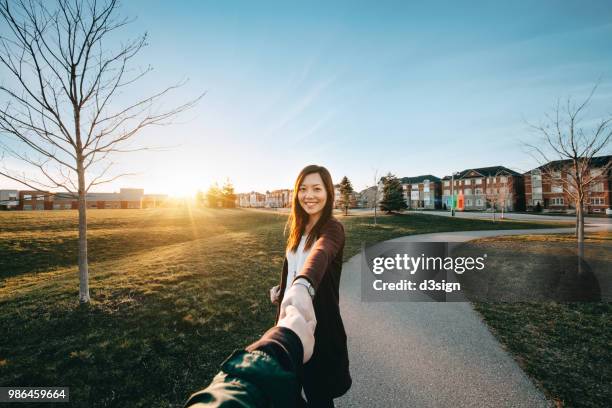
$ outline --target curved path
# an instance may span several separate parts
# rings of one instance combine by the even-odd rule
[[[344,264],[341,285],[340,303],[347,334],[353,386],[346,395],[337,400],[337,407],[393,408],[398,407],[521,407],[530,408],[552,406],[494,337],[469,303],[365,302],[361,302],[360,255],[356,255]],[[559,233],[574,232],[573,227],[541,230],[479,231],[427,234],[402,237],[387,242],[463,242],[478,238],[505,235]],[[597,229],[610,230],[610,226],[598,226]]]

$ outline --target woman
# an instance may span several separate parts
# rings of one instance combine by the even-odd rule
[[[273,299],[278,305],[277,321],[280,314],[283,297],[289,287],[296,283],[306,286],[312,298],[317,323],[315,333],[315,344],[312,359],[304,366],[303,387],[309,407],[334,407],[333,399],[344,394],[351,387],[346,336],[339,308],[339,288],[342,264],[342,256],[345,239],[343,225],[332,216],[334,197],[334,187],[330,173],[325,167],[311,165],[304,168],[298,176],[295,185],[291,213],[287,222],[288,236],[286,256],[281,277],[281,285],[272,291]]]

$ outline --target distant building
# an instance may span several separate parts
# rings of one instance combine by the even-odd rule
[[[19,191],[19,203],[17,207],[18,210],[28,211],[35,210],[49,210],[53,209],[52,200],[52,193],[47,191],[26,190],[24,191]]]
[[[524,181],[522,175],[503,166],[493,166],[463,170],[454,179],[454,196],[463,197],[463,210],[484,210],[491,208],[507,211],[524,210]],[[451,176],[445,176],[442,180],[442,201],[445,208],[451,208]]]
[[[19,202],[18,190],[0,190],[0,210],[14,210],[18,208]]]
[[[142,200],[142,208],[156,208],[166,206],[169,204],[168,195],[162,194],[144,194]]]
[[[361,208],[374,208],[376,199],[376,195],[378,192],[378,186],[371,186],[359,192],[356,196],[357,202],[357,206]],[[380,196],[379,199],[380,202]]]
[[[266,192],[265,197],[265,202],[264,206],[268,208],[284,208],[291,207],[293,196],[293,190],[289,189],[280,189],[270,192]]]
[[[266,203],[266,196],[267,195],[253,191],[249,193],[241,193],[237,194],[237,203],[239,207],[248,208],[261,208],[265,207]]]
[[[404,198],[407,204],[409,209],[438,209],[442,207],[441,181],[438,177],[431,175],[423,175],[415,177],[404,177],[400,179],[402,186]]]
[[[572,188],[571,181],[571,175],[567,173],[571,170],[571,161],[566,159],[561,161],[553,161],[527,172],[524,176],[525,184],[525,197],[527,209],[532,211],[539,204],[542,211],[575,212],[575,202],[567,190]],[[603,213],[607,209],[611,208],[612,170],[603,171],[610,163],[612,155],[596,157],[592,159],[589,174],[593,179],[588,188],[585,209],[587,213]]]
[[[155,208],[165,203],[168,197],[165,195],[156,194],[144,195],[144,189],[123,188],[117,193],[108,193],[94,192],[86,194],[86,207],[89,209],[128,209]],[[74,193],[55,193],[47,191],[23,190],[25,191],[7,190],[1,191],[11,191],[10,195],[17,192],[17,202],[15,209],[24,211],[41,210],[55,210],[78,209],[78,196]]]

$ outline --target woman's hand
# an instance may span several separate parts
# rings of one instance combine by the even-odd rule
[[[285,318],[287,306],[292,306],[296,308],[305,319],[308,322],[314,322],[316,325],[316,319],[312,299],[308,292],[307,288],[303,285],[299,284],[293,284],[285,293],[283,300],[280,306],[280,311],[279,320]]]
[[[280,285],[276,285],[278,286],[275,286],[270,289],[270,297],[271,303],[276,304],[280,303],[279,302],[280,294]]]

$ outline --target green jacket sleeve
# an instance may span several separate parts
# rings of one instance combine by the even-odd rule
[[[208,387],[192,395],[184,407],[195,408],[214,408],[218,407],[229,408],[290,407],[295,405],[296,398],[299,394],[298,381],[298,371],[301,367],[301,344],[295,333],[285,328],[272,328],[260,341],[250,346],[247,350],[236,351],[223,363],[219,372]],[[297,348],[295,338],[299,344]]]

